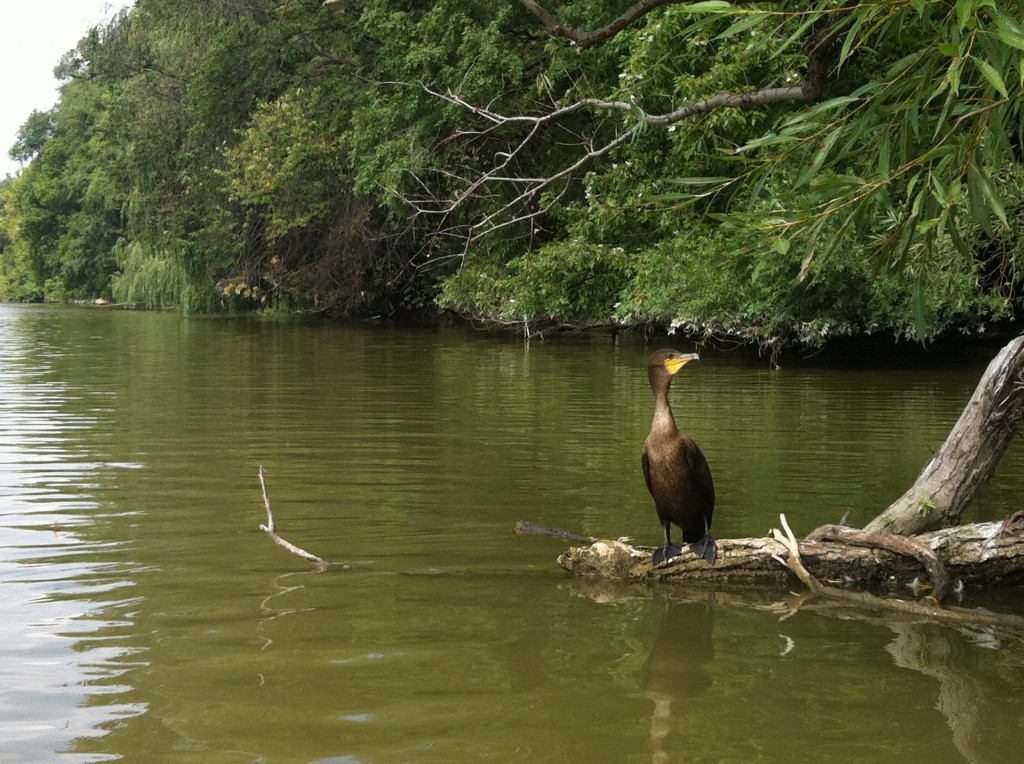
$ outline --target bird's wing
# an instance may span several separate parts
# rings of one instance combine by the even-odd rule
[[[652,491],[650,468],[650,460],[646,444],[645,445],[642,452],[641,459],[642,468],[646,484],[649,492]]]
[[[688,450],[687,457],[691,473],[696,482],[705,506],[710,508],[708,515],[709,525],[715,502],[715,493],[711,471],[706,458],[698,446],[694,443],[692,448]]]

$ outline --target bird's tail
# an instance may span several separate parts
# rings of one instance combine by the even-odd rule
[[[717,558],[717,545],[713,538],[707,533],[700,541],[689,544],[689,547],[694,554],[706,560],[709,564],[714,565]]]

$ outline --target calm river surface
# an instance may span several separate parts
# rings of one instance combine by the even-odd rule
[[[600,338],[524,343],[460,329],[359,328],[69,308],[0,305],[0,762],[532,762],[1018,762],[1024,735],[1024,654],[1021,643],[984,630],[957,630],[857,613],[827,614],[786,609],[786,591],[719,591],[617,587],[573,580],[554,563],[563,542],[511,534],[516,519],[655,544],[661,536],[640,472],[639,455],[652,410],[643,341]],[[672,392],[677,418],[708,454],[718,485],[717,537],[763,535],[784,511],[799,535],[848,511],[859,526],[906,489],[954,422],[993,351],[950,364],[891,368],[852,357],[838,367],[817,359],[771,371],[763,359],[708,351],[680,375]],[[970,519],[1000,517],[1022,507],[1024,455],[1020,444],[1010,453]],[[281,534],[311,551],[351,567],[320,572],[276,546],[257,527],[265,519],[257,473],[262,463]],[[1024,593],[1004,590],[998,603],[968,590],[965,603],[1017,609]]]

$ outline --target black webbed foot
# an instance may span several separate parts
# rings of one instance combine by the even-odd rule
[[[717,558],[717,546],[714,539],[707,535],[702,540],[690,544],[689,547],[693,553],[707,561],[709,564],[714,565]]]
[[[661,565],[682,554],[682,548],[680,545],[672,544],[659,547],[653,552],[652,559],[652,564],[655,566]]]

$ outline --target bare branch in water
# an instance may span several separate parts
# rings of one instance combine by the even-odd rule
[[[275,543],[292,553],[323,568],[331,566],[347,568],[350,567],[343,563],[337,563],[326,560],[299,547],[286,540],[277,533],[275,520],[271,506],[265,482],[265,470],[262,464],[259,468],[259,478],[265,507],[267,514],[267,523],[259,526]]]

